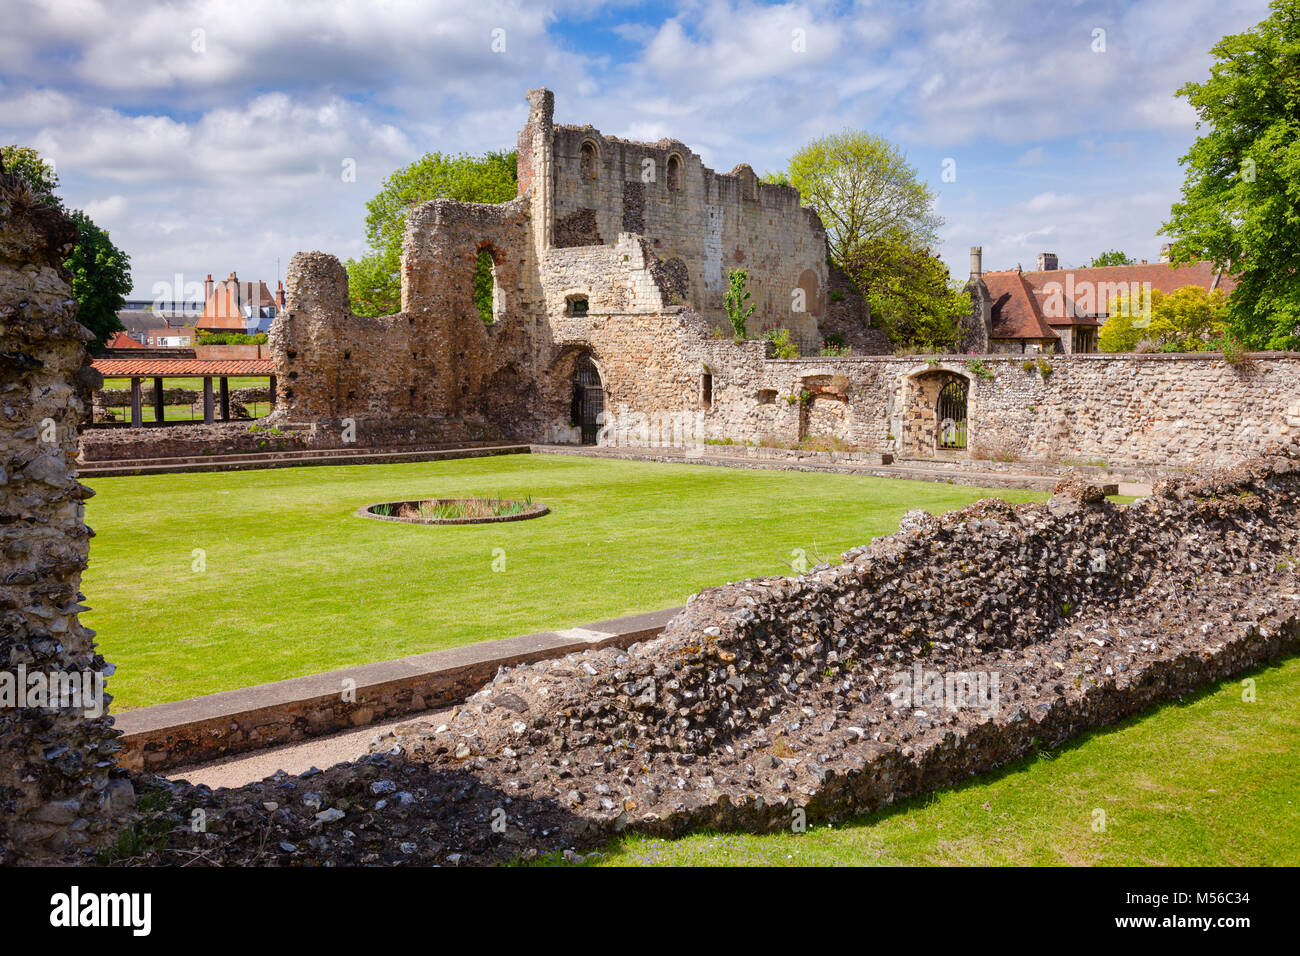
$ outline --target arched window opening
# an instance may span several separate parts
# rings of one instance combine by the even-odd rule
[[[498,279],[495,261],[489,249],[483,248],[477,253],[474,281],[474,301],[480,315],[485,324],[492,325],[501,317],[504,311],[504,294]]]
[[[597,178],[597,154],[595,146],[590,142],[583,142],[580,153],[580,175],[583,180],[593,180]]]
[[[667,161],[666,178],[666,185],[669,191],[678,191],[680,187],[680,159],[675,155],[671,155]]]

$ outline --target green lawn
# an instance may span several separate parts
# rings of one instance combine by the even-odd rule
[[[183,388],[201,391],[203,387],[203,377],[164,377],[164,388]],[[256,377],[232,377],[228,381],[228,388],[232,390],[239,388],[266,387],[270,384],[267,376]],[[123,389],[130,389],[131,378],[105,378],[104,388]],[[146,395],[151,394],[153,377],[144,377],[141,383]],[[213,384],[214,394],[219,390],[219,379],[214,377]]]
[[[1217,866],[1300,865],[1300,658],[1294,658],[1252,672],[1258,700],[1244,703],[1240,679],[1229,680],[1175,703],[1086,735],[1064,746],[953,788],[908,801],[849,823],[810,827],[807,832],[761,835],[703,834],[672,841],[633,836],[610,845],[600,865],[1212,865]],[[1094,830],[1097,809],[1105,811],[1104,831]]]
[[[442,648],[673,606],[700,588],[756,575],[791,572],[792,551],[805,551],[809,565],[895,529],[903,512],[917,506],[941,513],[993,494],[1016,501],[1041,500],[1045,495],[853,476],[538,456],[509,456],[462,461],[86,479],[97,494],[87,504],[87,520],[96,533],[83,586],[92,608],[82,620],[97,631],[101,652],[119,668],[108,685],[120,710]],[[538,520],[479,526],[414,526],[355,518],[354,509],[379,500],[470,495],[531,496],[554,510]],[[204,569],[195,571],[194,549],[203,549]],[[493,557],[504,554],[505,571],[493,572]]]
[[[190,406],[180,405],[164,406],[164,421],[192,421],[198,423],[203,421],[202,411],[194,411]],[[245,407],[253,418],[260,418],[269,415],[272,407],[270,403],[247,403]],[[147,393],[142,408],[142,419],[146,424],[156,420],[152,403]],[[130,406],[113,405],[107,407],[110,412],[115,412],[117,421],[130,421]],[[214,416],[216,421],[221,421],[219,396],[214,391]]]

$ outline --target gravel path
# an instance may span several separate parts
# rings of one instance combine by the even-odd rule
[[[367,752],[371,740],[377,735],[411,721],[414,715],[383,722],[377,722],[360,728],[207,763],[180,768],[166,775],[170,780],[183,780],[195,785],[204,785],[212,789],[238,787],[270,777],[279,770],[296,775],[315,767],[323,769],[350,761]],[[434,721],[435,725],[451,718],[453,709],[418,714],[421,721]]]

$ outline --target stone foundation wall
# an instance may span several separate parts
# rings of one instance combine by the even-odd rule
[[[0,593],[0,865],[81,860],[108,838],[114,814],[134,796],[128,782],[111,778],[117,744],[106,710],[108,695],[98,696],[111,669],[95,651],[94,632],[78,623],[84,597],[79,590],[91,533],[84,523],[84,500],[92,494],[74,476],[78,424],[89,416],[91,390],[100,384],[83,346],[93,336],[77,323],[69,276],[61,264],[75,241],[75,228],[61,213],[42,206],[21,182],[0,172]],[[32,697],[37,676],[45,683],[62,675],[77,682],[78,690],[90,690],[90,699]]]

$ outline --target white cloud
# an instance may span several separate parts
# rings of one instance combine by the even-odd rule
[[[127,199],[121,195],[114,195],[101,199],[95,199],[87,203],[84,210],[90,218],[103,228],[110,229],[114,228],[120,220],[128,205]]]
[[[1194,136],[1194,116],[1173,91],[1205,72],[1210,45],[1266,16],[1266,0],[1086,0],[1048,8],[1028,0],[920,0],[912,2],[805,0],[768,5],[748,0],[686,0],[653,22],[654,7],[631,5],[613,17],[599,0],[481,0],[380,0],[325,4],[304,0],[185,0],[145,6],[134,0],[11,0],[0,40],[0,142],[29,142],[55,160],[69,204],[95,210],[130,254],[140,287],[183,271],[266,275],[300,249],[322,248],[344,257],[361,253],[364,204],[388,173],[429,149],[450,152],[511,148],[525,115],[524,90],[546,84],[556,91],[558,122],[592,123],[609,134],[642,139],[679,138],[720,170],[744,161],[761,171],[777,167],[807,140],[848,127],[868,129],[900,142],[937,180],[939,156],[961,157],[963,199],[945,199],[945,251],[982,243],[987,264],[1029,257],[1036,243],[1052,242],[1063,256],[1120,246],[1142,255],[1176,192],[1177,158]],[[640,50],[619,63],[601,46],[605,34]],[[1107,53],[1091,53],[1091,30],[1107,29]],[[506,53],[491,52],[494,28],[505,29]],[[356,160],[357,182],[341,181],[341,163]]]

